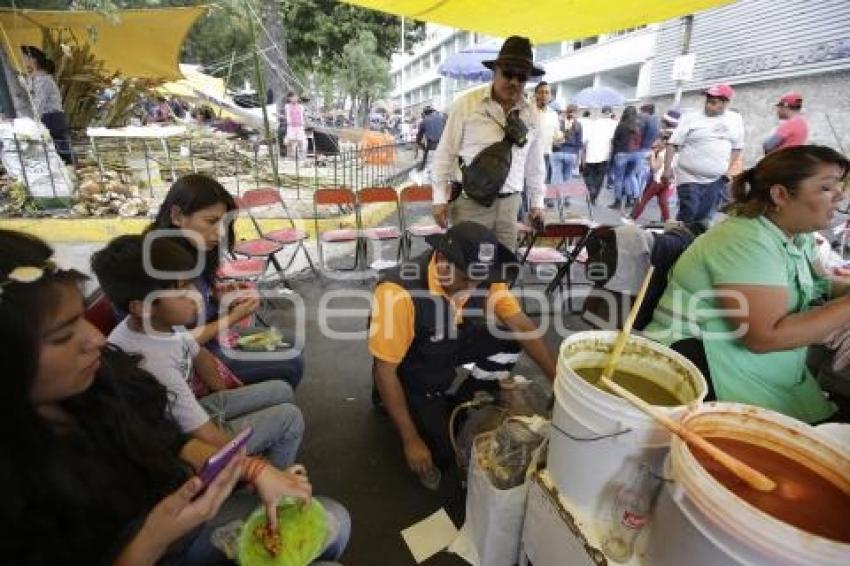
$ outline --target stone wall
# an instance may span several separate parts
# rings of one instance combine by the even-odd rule
[[[850,70],[830,73],[738,85],[732,84],[736,95],[730,107],[742,113],[746,131],[745,163],[749,166],[756,162],[763,154],[761,144],[779,122],[776,116],[774,105],[782,94],[792,91],[800,93],[804,98],[803,113],[809,124],[809,143],[827,145],[850,155]],[[699,92],[686,92],[682,99],[682,108],[701,108],[704,98]],[[672,104],[673,96],[655,97],[657,112],[664,113]]]

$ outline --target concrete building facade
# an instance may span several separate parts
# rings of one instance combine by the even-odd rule
[[[762,156],[761,143],[778,123],[773,104],[787,91],[797,91],[805,97],[803,111],[810,124],[810,142],[828,145],[847,152],[850,148],[850,4],[847,0],[742,0],[725,6],[697,13],[693,18],[689,50],[695,61],[691,79],[683,83],[682,108],[698,108],[702,103],[701,91],[710,84],[730,83],[737,92],[732,107],[743,114],[747,138],[745,161],[750,164]],[[552,85],[554,99],[566,102],[580,89],[589,86],[611,86],[623,94],[629,102],[654,99],[661,112],[672,106],[677,85],[673,77],[674,61],[682,52],[686,26],[684,17],[657,24],[601,36],[541,45],[535,47],[535,58],[547,71],[544,79]],[[445,110],[458,95],[480,84],[441,77],[437,71],[439,64],[452,54],[471,45],[487,44],[499,47],[501,39],[429,24],[426,41],[416,47],[412,54],[395,58],[392,70],[394,88],[390,97],[397,109],[403,96],[408,113],[414,115],[426,105]],[[405,69],[402,85],[401,68]]]
[[[552,85],[554,99],[564,102],[581,89],[590,86],[610,86],[622,92],[630,101],[648,95],[651,72],[651,61],[655,48],[658,25],[645,27],[605,35],[540,45],[535,48],[535,58],[547,71],[544,79]],[[389,97],[396,108],[401,107],[403,95],[405,111],[414,114],[427,105],[446,110],[458,96],[483,83],[475,81],[460,80],[443,77],[438,73],[439,64],[458,51],[471,46],[491,46],[497,51],[503,39],[435,25],[427,24],[426,41],[416,46],[412,53],[395,56],[391,73],[394,88]],[[402,81],[402,67],[405,75]]]

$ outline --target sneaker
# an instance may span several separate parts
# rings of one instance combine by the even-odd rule
[[[622,202],[618,200],[616,200],[607,207],[614,210],[619,210],[622,206]]]

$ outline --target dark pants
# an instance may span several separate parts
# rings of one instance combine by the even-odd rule
[[[545,183],[550,185],[551,181],[551,172],[552,174],[550,154],[544,154],[545,170]]]
[[[727,189],[726,179],[722,177],[710,183],[682,183],[677,185],[679,207],[676,220],[683,222],[692,222],[710,220],[716,211]]]
[[[701,372],[707,383],[708,392],[705,401],[712,401],[716,400],[716,393],[713,387],[708,363],[703,343],[699,340],[695,338],[688,338],[671,344],[671,348],[692,362]]]
[[[246,360],[234,359],[227,357],[216,340],[212,340],[207,343],[207,348],[217,357],[245,384],[251,384],[274,379],[280,379],[286,381],[294,390],[298,385],[303,377],[304,369],[303,353],[293,358],[286,360]]]
[[[437,142],[427,141],[424,146],[420,145],[423,150],[423,155],[422,160],[419,165],[418,170],[420,171],[424,170],[427,164],[428,156],[430,151],[435,150],[437,146]]]
[[[586,163],[584,167],[583,176],[590,198],[592,204],[595,204],[602,187],[608,166],[608,162],[602,162],[598,163]]]
[[[73,165],[74,161],[71,145],[70,132],[64,112],[52,112],[43,114],[42,113],[41,120],[50,133],[54,143],[55,148],[62,161],[67,165]]]
[[[402,381],[410,413],[418,432],[431,451],[434,462],[441,467],[449,466],[455,459],[449,436],[448,423],[452,410],[458,405],[472,399],[476,391],[486,391],[497,397],[499,388],[498,379],[477,379],[471,374],[461,385],[455,393],[450,395],[444,390],[428,391],[417,389],[415,383],[406,383],[403,377]],[[520,354],[520,345],[516,341],[496,338],[484,329],[475,339],[468,341],[472,346],[462,353],[458,365],[462,365],[475,362],[477,371],[493,372],[511,371],[516,361],[505,363],[492,362],[489,358],[496,354]],[[455,368],[435,368],[435,373],[449,370],[454,374]]]

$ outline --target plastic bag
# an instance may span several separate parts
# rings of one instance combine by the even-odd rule
[[[244,563],[239,556],[239,543],[243,527],[257,514],[265,515],[265,508],[261,505],[248,517],[230,522],[213,531],[211,535],[211,544],[224,553],[229,560],[237,561],[244,566],[253,566],[254,562]],[[325,535],[323,544],[315,555],[297,566],[306,566],[323,553],[339,535],[340,527],[338,520],[332,513],[324,512]],[[277,561],[270,556],[268,561],[263,564],[277,564],[289,566],[295,566],[295,564],[281,555],[278,555],[281,560]],[[279,504],[279,509],[301,504],[292,499],[286,499]],[[317,499],[313,499],[311,504],[325,510]],[[285,529],[286,525],[281,520],[280,525],[281,529]]]
[[[491,481],[496,488],[503,489],[510,489],[523,483],[528,469],[534,455],[544,438],[522,421],[516,418],[511,418],[502,423],[495,431],[488,449],[486,470]]]
[[[458,536],[449,547],[449,551],[459,555],[474,566],[511,566],[517,563],[523,522],[529,485],[528,475],[535,470],[545,444],[545,436],[541,434],[537,447],[531,454],[531,458],[522,474],[522,479],[519,484],[507,489],[498,488],[490,478],[491,457],[496,431],[480,435],[475,439],[473,455],[471,459],[466,504],[466,520]]]

